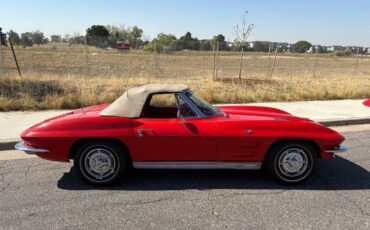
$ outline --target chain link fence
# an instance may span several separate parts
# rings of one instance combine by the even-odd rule
[[[337,57],[332,53],[327,53],[321,54],[313,53],[297,54],[286,52],[269,51],[265,53],[246,52],[243,57],[241,78],[248,79],[264,79],[298,77],[314,77],[335,77],[339,75],[344,76],[370,76],[370,59],[365,55],[355,55],[347,57]],[[216,68],[215,79],[236,78],[239,76],[240,61],[240,55],[226,51],[216,52],[215,64]]]
[[[30,47],[14,46],[15,53],[18,60],[20,69],[23,74],[32,73],[43,75],[53,75],[104,76],[155,78],[169,78],[196,79],[209,77],[215,79],[239,78],[240,53],[228,51],[181,51],[173,52],[163,51],[158,53],[139,50],[120,51],[106,40],[98,38],[92,39],[82,37],[79,41],[71,43],[50,43],[39,46],[35,45]],[[367,56],[355,55],[339,58],[331,54],[296,54],[275,52],[272,50],[267,53],[246,52],[243,59],[241,79],[264,79],[294,77],[329,77],[339,75],[348,75],[353,76],[370,75],[370,60]],[[15,61],[10,47],[2,46],[0,52],[0,72],[5,73],[17,73]]]

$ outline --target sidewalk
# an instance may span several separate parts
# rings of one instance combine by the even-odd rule
[[[254,103],[250,105],[266,106],[281,109],[290,113],[297,116],[304,117],[308,118],[315,121],[327,126],[355,125],[358,124],[366,124],[370,123],[370,107],[367,107],[362,104],[364,100],[335,100],[331,101],[310,101],[298,102],[276,103]]]
[[[361,103],[365,100],[336,100],[334,101],[314,101],[298,102],[276,103],[258,103],[248,104],[251,105],[266,106],[281,109],[297,116],[309,118],[317,122],[319,122],[327,126],[334,126],[360,124],[370,123],[370,107],[366,107]],[[0,112],[0,150],[9,149],[13,149],[14,145],[19,139],[19,134],[26,129],[31,126],[48,118],[68,112],[69,110],[50,110],[35,112],[30,111],[24,112]]]
[[[41,111],[33,112],[35,111],[19,112],[20,111],[13,112],[0,112],[0,150],[7,150],[14,149],[14,144],[20,140],[19,134],[28,128],[48,118],[62,114],[67,112],[71,110],[49,110],[47,111]]]

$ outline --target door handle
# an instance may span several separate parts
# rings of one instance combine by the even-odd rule
[[[148,133],[154,133],[155,131],[154,130],[144,129],[138,129],[137,132],[140,137],[144,136]]]

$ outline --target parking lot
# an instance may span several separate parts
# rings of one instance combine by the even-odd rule
[[[319,161],[317,173],[305,183],[297,186],[285,186],[276,183],[261,171],[234,171],[216,170],[208,171],[192,170],[158,171],[152,170],[134,171],[127,180],[117,186],[106,188],[96,188],[83,183],[77,178],[71,164],[46,161],[38,158],[25,159],[0,160],[0,229],[63,229],[67,228],[88,229],[116,228],[123,229],[245,229],[249,228],[264,229],[305,229],[309,228],[332,229],[370,229],[370,129],[358,127],[342,129],[347,139],[344,143],[350,150],[331,161]],[[0,152],[0,154],[17,154],[16,151]]]

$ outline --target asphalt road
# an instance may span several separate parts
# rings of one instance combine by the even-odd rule
[[[51,162],[35,158],[30,159],[0,160],[0,229],[104,229],[244,229],[248,228],[269,229],[370,229],[370,130],[360,129],[355,132],[347,128],[344,133],[347,139],[345,144],[350,150],[331,161],[320,161],[315,175],[307,182],[298,186],[285,186],[277,184],[261,172],[245,171],[160,171],[149,170],[133,172],[128,180],[121,184],[110,188],[95,188],[82,183],[71,168],[72,164]]]

